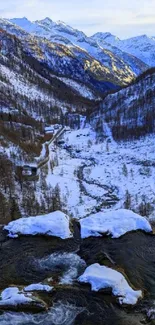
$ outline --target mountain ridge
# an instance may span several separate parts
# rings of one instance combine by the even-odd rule
[[[115,36],[110,33],[97,33],[92,36],[92,38],[98,42],[98,44],[102,45],[106,42],[112,46],[114,46],[123,51],[135,56],[151,67],[155,66],[155,53],[154,55],[155,49],[155,39],[154,37],[150,37],[144,34],[144,35],[137,36],[130,38],[122,40],[121,40]]]
[[[54,22],[54,21],[47,17],[44,19],[31,22],[25,17],[20,19],[11,19],[12,22],[20,26],[20,27],[24,28],[23,23],[26,22],[26,25],[33,26],[32,31],[27,27],[27,31],[38,34],[40,32],[44,34],[44,37],[49,38],[55,35],[61,34],[65,37],[67,33],[73,36],[73,35],[77,37],[76,41],[72,39],[73,43],[77,45],[77,41],[80,41],[80,38],[88,42],[96,41],[98,45],[106,48],[107,46],[105,42],[115,47],[116,47],[122,51],[127,53],[136,57],[149,66],[155,66],[155,57],[154,53],[155,49],[155,40],[154,36],[150,37],[146,35],[141,35],[121,40],[121,39],[114,35],[109,32],[98,32],[88,38],[83,32],[73,28],[61,21]],[[43,29],[46,29],[45,33],[43,33]],[[112,48],[109,49],[113,52],[111,53],[117,53],[112,51]],[[148,56],[148,50],[151,53]],[[52,28],[52,32],[48,29]]]
[[[135,76],[138,75],[149,67],[146,64],[134,56],[123,52],[120,50],[114,50],[108,46],[106,42],[105,46],[100,46],[93,37],[87,37],[84,33],[73,28],[63,22],[59,21],[55,23],[51,19],[47,17],[47,18],[33,22],[31,22],[24,18],[18,19],[13,19],[9,21],[16,24],[25,29],[25,30],[33,35],[45,38],[52,42],[59,43],[63,44],[69,47],[74,46],[78,47],[85,51],[93,57],[103,65],[105,65],[114,74],[120,75],[122,80],[127,83]],[[123,76],[123,70],[128,77]],[[130,76],[132,72],[133,76]]]

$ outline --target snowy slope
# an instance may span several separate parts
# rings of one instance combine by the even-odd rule
[[[3,29],[12,35],[16,36],[18,40],[12,39],[14,42],[18,42],[19,52],[21,49],[30,57],[36,60],[50,69],[53,75],[57,76],[70,78],[75,81],[79,81],[94,90],[103,92],[109,89],[116,89],[116,85],[121,84],[125,84],[134,78],[134,73],[121,62],[119,58],[113,58],[107,51],[104,55],[105,64],[99,61],[88,52],[74,45],[69,46],[60,42],[53,42],[47,38],[36,37],[10,22],[2,19],[0,19],[0,28]],[[9,41],[5,41],[4,31],[0,38],[2,43],[2,53],[6,55],[9,52],[7,46]],[[116,71],[114,72],[112,65],[115,60],[118,64]]]
[[[80,32],[67,25],[63,22],[59,21],[55,22],[50,19],[51,18],[46,17],[45,19],[32,22],[25,17],[21,18],[18,18],[10,19],[10,22],[20,27],[29,33],[33,33],[38,35],[39,36],[49,38],[53,35],[57,35],[62,32],[64,34],[69,34],[73,36],[84,36],[86,35],[82,32]]]
[[[133,55],[134,55],[150,66],[155,66],[155,41],[153,38],[149,37],[146,35],[141,35],[143,36],[136,37],[129,39],[121,41],[118,45],[116,44],[120,49]]]
[[[109,44],[112,44],[116,42],[119,42],[120,40],[117,36],[113,35],[109,32],[98,32],[91,36],[91,38],[92,38],[101,44],[105,42]]]
[[[155,37],[148,37],[147,35],[143,35],[123,40],[121,40],[116,36],[109,33],[105,33],[99,32],[95,34],[91,37],[87,38],[85,34],[71,27],[60,21],[54,23],[51,19],[47,18],[43,20],[34,22],[33,23],[29,21],[25,18],[19,18],[10,20],[10,21],[19,26],[28,32],[36,34],[48,38],[58,35],[62,36],[70,41],[75,44],[87,50],[91,54],[95,53],[93,46],[97,46],[92,42],[94,41],[104,48],[108,48],[105,42],[119,49],[136,57],[145,63],[149,66],[155,66]],[[121,52],[117,53],[114,48],[109,47],[110,51],[115,54],[119,54],[122,59],[126,59],[126,63],[128,63],[128,57],[121,57]],[[135,64],[139,64],[135,57]]]
[[[138,56],[137,56],[135,51],[132,51],[134,52],[130,54],[130,51],[124,51],[126,50],[122,48],[122,49],[116,44],[122,41],[117,38],[109,33],[97,33],[90,38],[94,40],[102,47],[110,51],[119,57],[123,58],[121,59],[123,60],[128,63],[128,64],[134,73],[137,75],[141,74],[141,72],[147,69],[148,69],[149,65],[143,62],[146,62],[139,58],[138,60]]]
[[[115,36],[109,33],[97,33],[91,37],[96,40],[100,45],[104,45],[105,42],[112,46],[113,47],[115,47],[138,58],[149,66],[155,66],[155,38],[153,37],[148,37],[147,35],[143,35],[123,40],[121,40]],[[113,51],[113,50],[110,46],[109,50]]]
[[[113,135],[117,139],[122,139],[135,138],[144,135],[154,133],[155,129],[155,110],[154,112],[155,99],[154,95],[155,89],[155,69],[153,68],[145,73],[140,77],[132,84],[129,87],[125,88],[114,94],[108,95],[105,99],[102,104],[102,108],[98,110],[98,114],[95,113],[92,117],[92,123],[98,122],[102,123],[102,118],[108,122]]]

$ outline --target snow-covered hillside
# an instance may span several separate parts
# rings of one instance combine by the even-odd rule
[[[154,73],[149,72],[129,87],[124,89],[117,93],[107,96],[103,102],[89,118],[72,113],[62,120],[72,127],[62,128],[61,121],[57,132],[57,124],[50,127],[58,133],[58,136],[52,141],[47,142],[43,144],[41,153],[36,162],[46,159],[42,167],[38,169],[38,178],[33,189],[33,194],[35,197],[34,206],[28,210],[30,215],[35,215],[38,211],[42,211],[48,213],[52,203],[53,197],[58,196],[60,200],[56,203],[57,209],[61,207],[68,215],[79,219],[101,211],[114,211],[119,208],[125,208],[130,209],[144,216],[153,217],[154,215],[155,190],[154,186],[155,178],[154,149],[155,151],[154,138],[154,119],[147,125],[146,120],[153,115],[154,101]],[[5,151],[12,160],[12,143],[7,141],[7,148]],[[20,205],[23,199],[30,201],[29,194],[23,191],[22,196],[18,198]],[[19,87],[19,83],[16,74],[15,79],[14,87]],[[2,70],[6,79],[8,69],[3,68]],[[37,203],[42,206],[41,210],[36,210]],[[22,151],[20,157],[24,157]],[[15,157],[13,161],[17,164]],[[59,135],[59,127],[61,132]]]
[[[138,56],[136,56],[136,52],[134,51],[130,55],[130,51],[124,51],[126,50],[122,48],[122,50],[118,45],[117,47],[117,42],[121,41],[115,37],[109,33],[98,33],[94,35],[90,38],[97,42],[99,46],[110,51],[119,57],[123,58],[121,59],[123,60],[128,63],[128,64],[134,73],[137,75],[141,74],[142,70],[144,69],[144,70],[148,68],[149,64],[148,66],[142,59],[138,60],[140,59],[137,60]]]
[[[102,119],[104,118],[108,122],[113,134],[114,138],[118,140],[123,139],[130,139],[138,137],[142,135],[151,134],[155,132],[155,99],[154,95],[155,91],[155,70],[153,67],[141,76],[132,84],[129,87],[125,88],[114,94],[108,95],[103,102],[99,110],[92,114],[92,124],[100,124],[100,128],[98,128],[98,134],[102,129]]]
[[[101,46],[108,46],[110,50],[115,53],[115,47],[138,58],[149,66],[154,67],[155,65],[155,38],[153,37],[148,37],[147,35],[143,35],[123,40],[121,40],[117,37],[109,33],[97,33],[91,37],[98,42],[97,43]],[[108,45],[104,44],[107,43]]]

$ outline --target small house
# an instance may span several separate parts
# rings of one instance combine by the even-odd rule
[[[54,130],[53,126],[46,126],[44,130],[44,140],[46,141],[50,141],[54,134]]]
[[[33,165],[23,165],[22,170],[22,175],[25,176],[36,176],[37,174],[37,166]]]
[[[54,133],[54,129],[53,126],[46,126],[44,130],[44,133],[47,134],[53,134]]]

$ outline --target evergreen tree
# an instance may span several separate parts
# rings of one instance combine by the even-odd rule
[[[127,190],[125,195],[124,208],[127,209],[131,209],[131,196],[128,190]]]
[[[18,205],[15,199],[16,198],[12,198],[10,201],[10,214],[11,220],[15,220],[20,218],[21,216],[20,210]]]

